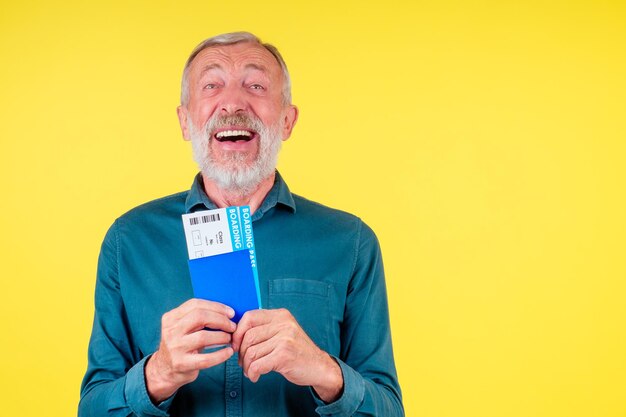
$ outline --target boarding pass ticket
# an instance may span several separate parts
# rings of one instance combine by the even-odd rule
[[[189,257],[189,260],[243,250],[254,251],[254,243],[251,214],[249,206],[234,206],[232,207],[201,211],[182,215]]]

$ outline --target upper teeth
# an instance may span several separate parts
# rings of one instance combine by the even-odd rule
[[[243,130],[227,130],[225,131],[217,132],[216,137],[219,138],[233,136],[248,136],[248,137],[252,136],[251,132]]]

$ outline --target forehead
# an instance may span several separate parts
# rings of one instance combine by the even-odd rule
[[[282,71],[278,62],[274,55],[261,45],[255,43],[245,42],[236,44],[223,46],[215,46],[209,47],[201,51],[193,60],[189,68],[191,74],[197,76],[208,69],[217,68],[229,71],[247,69],[251,68],[260,69],[272,76],[280,77]]]

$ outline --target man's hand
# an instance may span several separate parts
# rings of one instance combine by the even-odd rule
[[[235,323],[230,320],[234,315],[234,311],[229,307],[219,303],[198,299],[191,299],[180,306],[164,314],[162,318],[160,347],[150,358],[146,364],[145,369],[146,385],[150,398],[157,404],[170,397],[182,386],[195,380],[198,376],[200,370],[220,364],[232,356],[234,352],[232,348],[228,347],[206,354],[201,353],[205,347],[231,343],[231,335],[236,329]],[[202,330],[206,327],[213,331]]]
[[[284,308],[276,310],[257,310],[249,311],[242,317],[232,338],[232,345],[234,350],[239,352],[239,363],[242,367],[245,375],[253,382],[257,382],[261,375],[274,371],[281,374],[292,383],[303,386],[312,386],[320,398],[327,403],[332,402],[340,396],[343,388],[343,379],[340,367],[328,354],[317,347],[300,326],[290,312]]]

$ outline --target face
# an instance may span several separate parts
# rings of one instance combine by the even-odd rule
[[[184,139],[192,140],[196,159],[205,175],[217,170],[223,180],[229,173],[232,178],[243,178],[253,170],[259,171],[256,176],[274,172],[276,156],[273,156],[273,167],[268,168],[272,163],[272,152],[277,154],[281,141],[288,138],[297,119],[297,109],[293,106],[284,104],[282,95],[283,81],[282,69],[272,54],[260,45],[249,43],[241,43],[233,45],[207,48],[198,54],[189,67],[189,102],[177,108]],[[227,186],[222,180],[218,185]]]

